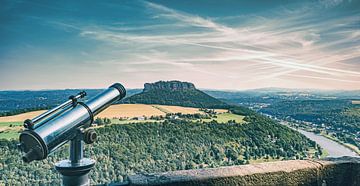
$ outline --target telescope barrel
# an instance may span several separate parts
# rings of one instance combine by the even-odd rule
[[[67,110],[33,130],[24,130],[20,135],[20,146],[25,153],[22,159],[26,162],[30,162],[34,160],[41,160],[46,158],[48,154],[49,154],[68,141],[74,138],[76,135],[78,128],[86,128],[90,126],[94,119],[95,114],[96,115],[116,101],[125,97],[126,91],[124,87],[119,83],[115,83],[107,89],[85,103],[79,102],[72,108]]]
[[[31,129],[36,128],[35,125],[51,115],[57,112],[57,114],[62,113],[57,111],[63,109],[63,111],[68,109],[70,105],[74,104],[74,102],[78,99],[82,98],[86,96],[86,92],[84,91],[83,91],[74,96],[70,96],[68,101],[65,102],[49,110],[30,120],[30,119],[25,120],[24,123],[24,127],[27,128]]]

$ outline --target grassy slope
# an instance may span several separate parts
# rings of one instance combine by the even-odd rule
[[[226,123],[231,120],[235,120],[236,123],[242,123],[246,122],[242,119],[244,119],[244,116],[234,114],[230,113],[220,113],[222,114],[217,114],[217,118],[207,119],[202,119],[202,121],[207,122],[211,122],[209,121],[215,120],[219,123]]]
[[[20,129],[21,130],[23,123],[21,122],[0,122],[0,139],[17,139],[19,134]]]

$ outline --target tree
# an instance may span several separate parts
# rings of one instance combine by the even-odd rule
[[[103,125],[104,123],[102,119],[100,118],[96,118],[94,123],[98,125]]]

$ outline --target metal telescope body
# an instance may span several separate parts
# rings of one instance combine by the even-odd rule
[[[71,141],[70,146],[70,159],[58,162],[55,166],[58,171],[63,175],[63,185],[89,185],[88,173],[95,164],[94,160],[83,157],[83,141],[89,144],[96,140],[96,134],[94,130],[84,130],[89,127],[90,127],[96,115],[108,107],[113,103],[125,97],[126,91],[124,87],[119,83],[115,83],[107,89],[88,101],[84,102],[77,101],[87,95],[84,91],[75,96],[70,96],[69,100],[50,110],[30,120],[25,120],[24,125],[25,129],[20,135],[20,141],[19,148],[25,153],[23,157],[24,162],[30,162],[34,160],[43,160],[51,153],[69,141]]]

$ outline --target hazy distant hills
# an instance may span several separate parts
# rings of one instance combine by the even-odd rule
[[[360,99],[360,90],[327,90],[305,89],[297,89],[275,88],[262,88],[258,89],[255,89],[239,91],[219,90],[202,90],[212,96],[217,98],[228,99],[232,99],[256,97],[264,97],[266,96],[273,97],[292,98],[296,97],[298,99],[335,99],[333,98],[342,99]]]
[[[65,90],[50,90],[28,91],[30,90],[22,91],[0,91],[0,115],[11,115],[24,112],[51,108],[67,100],[70,95],[74,95],[83,90],[79,89],[67,89]],[[84,99],[88,99],[94,96],[102,91],[102,89],[86,89],[87,96]],[[130,96],[136,93],[141,92],[141,89],[131,89],[127,91],[127,96]]]
[[[155,83],[146,83],[143,89],[127,89],[127,97],[132,97],[124,100],[133,103],[145,103],[164,104],[199,107],[223,107],[224,103],[218,100],[224,100],[236,103],[259,102],[268,103],[280,100],[302,100],[337,99],[360,100],[360,90],[349,91],[335,90],[326,91],[324,90],[287,89],[281,88],[266,88],[240,91],[218,90],[199,90],[191,83],[175,81],[167,82],[160,81]],[[10,115],[34,110],[45,109],[53,107],[67,100],[69,96],[79,93],[80,89],[66,89],[64,90],[41,90],[31,91],[27,90],[23,91],[0,91],[0,115]],[[85,89],[88,95],[86,98],[90,98],[103,90],[101,89]]]
[[[144,88],[142,92],[129,97],[124,100],[124,103],[136,103],[151,104],[172,105],[193,107],[204,108],[223,108],[227,106],[225,103],[197,89],[193,84],[188,82],[172,81],[160,81],[153,83],[148,83],[144,84]]]

